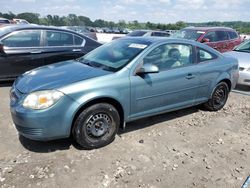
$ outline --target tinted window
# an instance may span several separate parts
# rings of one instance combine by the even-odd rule
[[[228,40],[228,37],[227,32],[223,31],[216,31],[217,39],[217,41],[221,41]]]
[[[159,67],[160,71],[168,69],[180,67],[189,65],[193,63],[192,54],[192,46],[190,45],[176,44],[166,44],[158,47],[151,51],[143,60],[144,63],[150,63],[154,64]]]
[[[11,22],[8,20],[3,20],[5,19],[1,20],[0,19],[0,23],[9,24]]]
[[[81,46],[83,43],[84,39],[75,35],[74,36],[74,45],[76,45]]]
[[[7,47],[36,47],[40,46],[41,31],[35,30],[25,30],[23,31],[19,31],[12,34],[6,38],[2,40],[3,44]]]
[[[218,41],[217,38],[217,36],[215,32],[213,31],[209,32],[202,38],[210,39],[209,40],[209,42],[214,42]]]
[[[168,33],[160,32],[152,32],[152,35],[150,36],[155,36],[164,37],[168,37],[170,35]]]
[[[216,58],[216,55],[213,54],[207,51],[202,49],[198,49],[198,55],[197,53],[198,57],[198,61],[201,62],[202,62],[214,59]]]
[[[46,34],[47,44],[45,45],[50,46],[72,46],[73,44],[73,35],[69,33],[54,31],[47,31]]]
[[[142,36],[148,32],[145,31],[134,31],[128,34],[126,35],[129,36]]]
[[[230,39],[234,39],[238,38],[238,34],[237,33],[233,31],[229,31],[229,33],[228,31]]]

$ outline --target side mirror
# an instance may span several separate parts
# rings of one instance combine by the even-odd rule
[[[211,41],[207,38],[203,38],[201,42],[204,43],[210,42]]]
[[[155,65],[151,64],[145,64],[140,68],[138,69],[136,73],[137,75],[141,75],[149,73],[158,73],[159,72],[159,68]]]
[[[4,49],[4,45],[1,41],[0,43],[0,54],[5,54]]]

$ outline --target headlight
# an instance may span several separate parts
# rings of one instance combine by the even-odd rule
[[[34,92],[28,95],[25,99],[23,103],[23,105],[25,108],[36,109],[44,109],[49,107],[55,104],[64,94],[58,91],[54,90],[43,90],[45,91],[40,91]]]
[[[247,71],[250,71],[250,68],[248,68]]]

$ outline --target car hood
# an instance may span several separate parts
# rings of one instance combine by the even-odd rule
[[[236,58],[237,60],[238,58],[239,66],[239,67],[243,67],[246,68],[250,67],[250,53],[244,52],[230,51],[232,52],[227,52],[223,54],[228,55]]]
[[[89,66],[74,60],[70,61],[66,61],[42,67],[29,71],[18,77],[15,83],[15,87],[22,93],[30,93],[34,91],[43,90],[55,89],[75,82],[84,80],[105,75],[110,74],[110,72],[95,68]]]

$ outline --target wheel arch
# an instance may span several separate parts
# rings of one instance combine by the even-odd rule
[[[232,85],[232,81],[231,83],[230,79],[224,79],[222,80],[216,84],[223,82],[225,82],[228,86],[229,91],[231,91]]]
[[[76,119],[81,112],[85,109],[95,104],[102,103],[107,103],[113,105],[117,110],[119,114],[120,118],[120,124],[119,128],[122,128],[124,120],[124,110],[120,102],[113,98],[109,97],[100,97],[89,101],[86,103],[80,106],[74,115],[73,122],[72,120],[71,126],[71,130],[70,134],[72,134],[72,130],[74,126]]]

